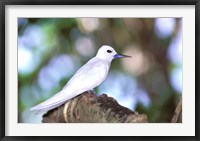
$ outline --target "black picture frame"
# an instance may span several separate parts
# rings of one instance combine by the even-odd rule
[[[200,36],[200,0],[116,0],[114,1],[108,0],[55,0],[1,0],[0,5],[1,12],[0,21],[0,59],[0,69],[1,67],[0,76],[1,83],[0,88],[1,91],[0,96],[0,139],[3,140],[9,141],[34,140],[46,140],[50,141],[55,140],[94,140],[98,141],[102,140],[106,141],[115,140],[133,140],[137,141],[146,140],[162,140],[169,141],[174,140],[195,141],[200,140],[200,129],[199,131],[200,125],[200,100],[198,84],[199,84],[199,58]],[[55,137],[47,136],[19,136],[5,136],[5,86],[5,74],[6,76],[5,67],[5,25],[5,9],[6,5],[194,5],[195,7],[195,136],[167,136],[125,136],[121,137],[117,136],[107,137],[102,137],[104,136],[98,137],[94,136],[86,137],[58,136],[60,137],[53,136]]]

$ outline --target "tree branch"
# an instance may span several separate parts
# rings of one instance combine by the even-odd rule
[[[43,117],[42,123],[47,123],[97,123],[131,123],[129,122],[136,123],[141,123],[148,122],[147,117],[146,115],[131,111],[131,110],[120,105],[119,105],[117,101],[111,97],[109,97],[105,94],[99,96],[95,96],[97,95],[86,92],[72,99],[63,105],[59,107],[47,112]]]
[[[174,113],[172,119],[171,118],[171,123],[177,123],[180,117],[180,115],[182,111],[182,95],[179,99],[179,101]]]

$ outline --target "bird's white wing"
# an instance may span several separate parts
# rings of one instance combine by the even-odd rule
[[[94,88],[100,84],[104,81],[106,77],[110,66],[109,65],[111,64],[108,64],[105,62],[96,58],[93,58],[78,70],[68,82],[64,88],[70,86],[74,87],[78,87],[80,89],[84,89],[85,91],[90,90]]]
[[[45,112],[52,109],[57,107],[61,105],[68,100],[86,91],[90,90],[94,88],[100,84],[104,81],[107,75],[109,68],[109,64],[107,64],[104,62],[95,58],[94,58],[89,61],[77,71],[74,75],[69,81],[65,87],[59,92],[52,97],[45,101],[31,108],[31,110],[36,110],[39,112]]]

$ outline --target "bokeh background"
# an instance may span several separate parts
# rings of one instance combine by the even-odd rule
[[[95,56],[98,49],[103,45],[110,45],[118,52],[124,54],[131,55],[132,59],[117,59],[113,61],[107,79],[98,87],[95,90],[97,94],[105,93],[114,98],[122,105],[132,110],[147,114],[149,122],[158,123],[168,123],[171,119],[179,98],[182,94],[182,22],[181,18],[18,18],[18,121],[21,123],[40,123],[43,115],[35,115],[35,113],[29,111],[29,108],[45,100],[56,93],[61,90],[75,72],[79,68],[91,58]]]

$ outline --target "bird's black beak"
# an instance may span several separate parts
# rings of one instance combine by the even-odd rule
[[[117,58],[123,58],[127,57],[131,58],[131,56],[119,54],[118,54],[114,55],[115,60]]]

